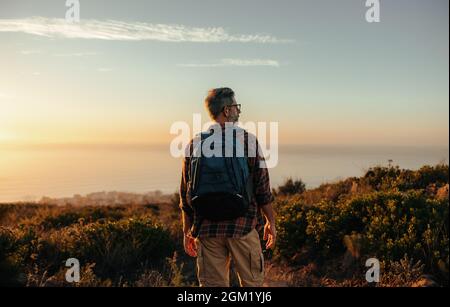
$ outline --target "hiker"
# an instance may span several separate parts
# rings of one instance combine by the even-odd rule
[[[192,140],[186,150],[183,166],[180,190],[180,206],[182,214],[185,253],[193,257],[197,257],[197,274],[200,286],[213,287],[229,287],[230,262],[232,258],[241,286],[248,287],[259,287],[263,285],[264,275],[264,261],[258,229],[264,224],[262,212],[266,220],[264,227],[264,240],[267,240],[265,249],[273,249],[276,241],[275,219],[272,205],[273,197],[270,187],[268,170],[255,136],[236,126],[241,112],[241,105],[236,103],[234,92],[229,88],[219,88],[210,90],[205,100],[205,105],[214,124],[209,129]],[[205,155],[205,148],[213,150],[219,155]],[[238,156],[238,152],[245,154]]]

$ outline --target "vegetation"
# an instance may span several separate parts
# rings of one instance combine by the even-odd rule
[[[364,268],[365,259],[374,257],[386,264],[397,267],[400,261],[406,257],[415,264],[420,263],[424,274],[430,274],[442,284],[448,284],[449,250],[449,211],[448,188],[448,166],[439,165],[434,167],[424,167],[417,171],[401,170],[397,167],[378,167],[370,169],[362,178],[353,178],[333,185],[321,186],[317,190],[322,191],[321,200],[315,204],[308,203],[319,191],[309,191],[300,195],[276,199],[276,206],[279,235],[276,254],[278,258],[307,265],[313,259],[322,267],[340,258],[347,274],[352,271],[347,268],[350,262],[354,262],[358,268]],[[358,192],[357,186],[364,187]]]
[[[276,195],[283,195],[281,196],[300,194],[306,191],[306,185],[303,183],[301,179],[298,179],[294,181],[292,178],[288,178],[284,183],[284,184],[277,188],[279,189],[273,189],[273,194]]]
[[[449,251],[449,202],[448,195],[449,173],[448,165],[423,166],[415,171],[391,167],[373,167],[360,178],[348,178],[339,182],[324,184],[317,188],[306,190],[302,181],[289,179],[274,191],[276,198],[274,205],[277,215],[278,241],[273,257],[266,261],[266,284],[293,286],[367,286],[365,261],[369,258],[378,258],[381,266],[381,281],[376,286],[403,286],[448,285]],[[182,248],[182,236],[178,203],[179,195],[175,194],[170,202],[105,206],[82,206],[46,204],[0,204],[0,285],[39,286],[185,286],[197,285],[194,259],[186,256]],[[65,263],[68,258],[78,258],[81,266],[81,279],[79,283],[68,283],[65,278],[66,269]]]
[[[178,268],[179,263],[173,259],[174,253],[180,247],[174,239],[180,236],[172,231],[179,227],[176,222],[172,225],[160,223],[167,218],[151,206],[80,207],[36,206],[32,204],[22,204],[20,205],[3,205],[0,218],[3,222],[0,231],[0,285],[23,285],[36,286],[65,285],[66,260],[70,258],[78,259],[83,270],[80,285],[112,285],[116,286],[133,285],[149,285],[149,279],[159,285],[173,285],[172,278],[180,284],[179,270],[184,267]]]

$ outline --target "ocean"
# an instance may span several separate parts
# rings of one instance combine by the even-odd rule
[[[71,197],[75,194],[83,195],[94,192],[111,191],[142,193],[158,190],[164,193],[177,192],[180,181],[182,160],[171,156],[168,146],[118,146],[66,146],[54,147],[44,146],[32,148],[0,148],[0,202],[36,201],[45,196],[54,198]],[[314,188],[325,182],[334,182],[352,176],[362,176],[368,168],[378,165],[398,165],[402,168],[417,169],[424,165],[434,165],[440,163],[449,163],[449,147],[401,146],[346,146],[324,145],[285,145],[279,147],[278,162],[276,167],[269,169],[272,187],[276,187],[289,177],[302,179],[308,188]]]

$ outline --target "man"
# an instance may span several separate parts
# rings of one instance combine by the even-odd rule
[[[266,219],[264,230],[264,238],[267,249],[274,249],[276,238],[275,220],[272,205],[273,198],[270,187],[268,170],[264,167],[264,159],[260,151],[255,137],[253,137],[256,142],[256,155],[251,156],[249,149],[249,134],[245,132],[244,145],[246,149],[245,161],[248,162],[251,197],[249,197],[248,206],[242,215],[232,219],[222,220],[212,220],[202,217],[193,205],[192,182],[191,172],[193,167],[191,163],[194,144],[192,140],[187,150],[187,154],[184,160],[180,190],[180,206],[182,213],[184,240],[184,248],[187,254],[193,257],[197,257],[197,271],[200,286],[217,287],[229,287],[229,266],[232,258],[241,286],[252,287],[262,286],[264,278],[264,259],[257,229],[262,210]],[[205,105],[213,121],[222,128],[238,121],[241,112],[240,107],[236,102],[233,91],[228,88],[211,89],[205,100]],[[207,206],[218,206],[218,202],[203,204]]]

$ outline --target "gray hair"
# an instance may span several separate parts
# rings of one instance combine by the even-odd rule
[[[208,109],[209,114],[212,119],[216,119],[220,114],[223,110],[225,106],[233,104],[233,98],[235,94],[233,90],[229,88],[217,88],[209,90],[208,94],[205,100],[205,104],[207,111]]]

